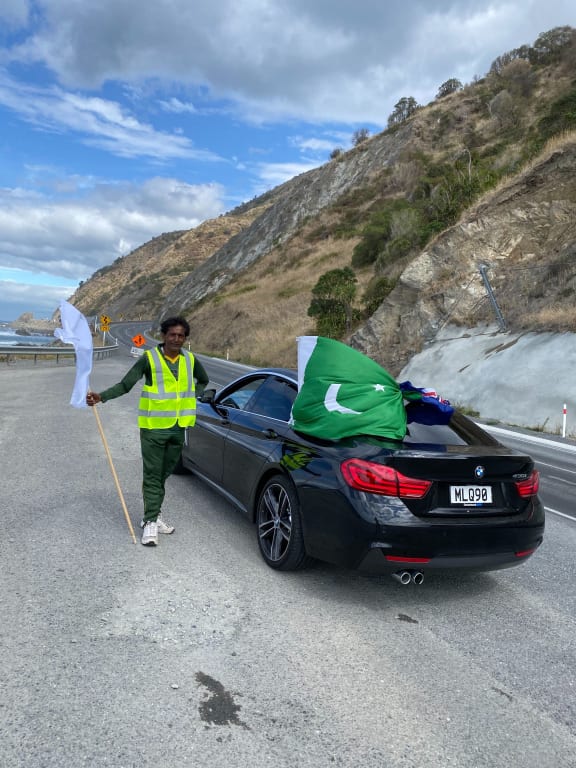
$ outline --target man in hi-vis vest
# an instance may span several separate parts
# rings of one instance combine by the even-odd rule
[[[140,399],[138,416],[143,466],[143,490],[144,514],[141,524],[143,529],[142,544],[156,547],[159,533],[172,534],[175,528],[160,517],[165,493],[165,482],[178,463],[184,442],[186,427],[194,426],[196,415],[196,396],[201,395],[210,380],[204,368],[192,353],[181,349],[191,330],[188,323],[183,317],[171,317],[161,323],[162,343],[152,350],[147,350],[132,367],[121,381],[100,393],[88,392],[86,402],[90,406],[113,399],[129,392],[141,378],[145,379]]]

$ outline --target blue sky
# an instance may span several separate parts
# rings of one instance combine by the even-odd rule
[[[532,44],[540,33],[561,25],[576,26],[575,0],[403,0],[211,0],[16,0],[1,0],[0,15],[0,320],[11,320],[28,310],[38,317],[50,317],[62,298],[69,298],[81,280],[163,232],[192,228],[327,160],[333,148],[349,149],[353,132],[360,127],[381,131],[399,98],[412,95],[422,105],[434,99],[440,85],[453,76],[465,83],[486,73],[495,57],[523,44]]]

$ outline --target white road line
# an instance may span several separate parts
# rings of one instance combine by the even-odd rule
[[[567,473],[576,474],[576,470],[572,470],[565,468],[561,468],[556,465],[551,464],[537,460],[536,461],[537,464],[543,466],[550,467],[557,470],[562,469],[560,470]]]
[[[544,511],[549,512],[576,522],[576,517],[568,515],[557,510],[547,507],[546,506]]]
[[[576,486],[576,482],[568,480],[564,478],[550,474],[545,478],[544,477],[544,482],[548,481],[549,480],[555,480],[562,483],[572,486]]]
[[[552,449],[569,452],[576,453],[576,445],[561,443],[548,439],[521,433],[515,433],[512,431],[484,424],[478,424],[484,429],[489,432],[493,432],[497,434],[504,435],[513,440],[513,439],[546,445]]]

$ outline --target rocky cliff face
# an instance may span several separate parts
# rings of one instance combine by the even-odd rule
[[[244,206],[242,211],[232,212],[226,216],[205,222],[194,229],[163,234],[142,246],[127,256],[118,259],[111,265],[99,270],[75,292],[71,302],[86,315],[104,313],[115,319],[152,319],[158,316],[168,295],[178,284],[199,267],[233,237],[247,228],[266,206],[266,204]]]
[[[245,229],[234,236],[191,274],[183,280],[167,295],[161,310],[161,318],[175,312],[189,313],[197,303],[220,291],[240,274],[279,245],[287,243],[307,220],[316,217],[352,189],[364,186],[372,179],[396,163],[401,152],[407,150],[413,129],[411,124],[392,134],[383,135],[360,145],[353,151],[347,153],[321,167],[301,175],[275,189],[271,204]]]
[[[395,289],[363,327],[352,336],[351,343],[396,373],[449,322],[462,327],[497,322],[499,309],[507,330],[576,331],[574,304],[576,296],[576,135],[570,139],[562,140],[534,165],[495,191],[488,194],[463,216],[459,223],[438,237],[404,270]],[[492,305],[479,266],[485,264],[496,307]]]

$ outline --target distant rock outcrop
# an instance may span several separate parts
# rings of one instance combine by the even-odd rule
[[[29,312],[25,312],[15,320],[8,324],[19,336],[44,335],[52,335],[53,331],[57,324],[54,319],[47,320],[39,319],[35,319],[33,313]]]

